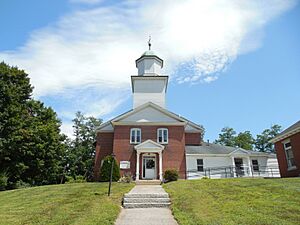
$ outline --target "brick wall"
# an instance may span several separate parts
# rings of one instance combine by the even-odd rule
[[[166,146],[163,152],[163,171],[169,168],[177,169],[180,173],[180,178],[185,178],[186,171],[185,148],[185,143],[184,126],[171,126],[167,127],[159,126],[134,126],[136,128],[141,128],[142,132],[142,142],[146,140],[150,139],[156,142],[157,140],[157,128],[168,128],[169,134],[169,142]],[[130,144],[130,129],[134,127],[132,126],[115,126],[114,134],[113,151],[116,156],[117,162],[124,161],[131,161],[131,166],[130,170],[121,170],[121,173],[127,172],[131,171],[131,174],[135,175],[136,169],[136,152],[134,149],[134,145]],[[142,175],[142,156],[140,159],[140,175]],[[159,169],[157,163],[157,171]]]
[[[282,140],[275,143],[275,147],[281,175],[281,177],[295,177],[300,176],[300,133],[297,133],[285,139],[290,139],[293,153],[297,168],[294,170],[292,170],[288,171],[288,167],[285,152],[284,147],[282,143],[284,140]]]
[[[202,140],[201,139],[201,133],[185,133],[185,144],[188,145],[200,145]]]
[[[96,147],[96,151],[94,169],[94,180],[99,180],[99,175],[101,163],[101,160],[106,156],[111,154],[113,150],[113,145],[114,133],[99,133],[97,134]]]

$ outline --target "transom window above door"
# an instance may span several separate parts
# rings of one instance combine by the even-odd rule
[[[136,144],[141,143],[141,129],[139,128],[131,128],[130,133],[130,143],[132,144]]]
[[[159,128],[157,131],[157,142],[163,144],[167,144],[168,142],[168,129],[166,128]]]

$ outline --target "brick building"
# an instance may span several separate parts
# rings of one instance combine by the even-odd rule
[[[143,179],[163,179],[163,172],[167,169],[175,169],[179,172],[180,178],[184,179],[196,177],[200,177],[206,175],[206,169],[219,167],[232,172],[233,176],[237,175],[236,171],[231,171],[228,167],[238,168],[239,175],[246,174],[251,175],[255,172],[252,167],[254,164],[256,172],[259,166],[265,166],[269,163],[276,162],[276,158],[272,154],[260,153],[237,148],[222,146],[203,142],[204,128],[200,125],[196,124],[189,120],[167,110],[165,102],[168,82],[168,76],[162,76],[161,71],[163,64],[163,60],[156,55],[153,51],[149,50],[136,60],[136,66],[138,70],[138,75],[131,77],[133,101],[133,109],[101,125],[97,130],[96,156],[95,161],[94,174],[96,181],[99,177],[99,173],[103,158],[108,155],[114,153],[121,170],[121,174],[130,173],[136,180]],[[223,172],[218,175],[220,177],[225,176]]]
[[[299,121],[294,124],[286,129],[270,141],[275,144],[275,148],[278,160],[280,171],[281,177],[296,177],[300,176],[300,121]]]

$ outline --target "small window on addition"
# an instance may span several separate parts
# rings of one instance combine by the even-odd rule
[[[254,172],[258,172],[259,170],[258,160],[252,160],[252,164],[253,170]]]
[[[204,159],[197,159],[197,171],[199,172],[203,172],[204,171],[203,160]]]

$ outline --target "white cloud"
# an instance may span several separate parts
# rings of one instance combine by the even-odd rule
[[[62,123],[62,124],[60,128],[62,133],[63,133],[69,137],[71,138],[74,137],[73,132],[74,132],[73,129],[73,123],[71,122],[66,122]]]
[[[152,35],[153,47],[165,61],[165,72],[172,74],[172,80],[181,83],[187,82],[196,83],[208,83],[216,80],[223,70],[240,55],[261,47],[264,26],[270,21],[294,6],[297,2],[293,0],[212,0],[208,1],[192,0],[165,0],[143,1],[128,0],[111,6],[96,6],[91,9],[77,9],[67,14],[53,25],[33,32],[27,42],[16,51],[0,52],[0,59],[24,69],[30,74],[32,84],[35,86],[34,94],[39,97],[52,95],[61,96],[70,102],[79,102],[78,99],[83,99],[76,106],[86,109],[87,113],[102,116],[110,113],[127,98],[130,93],[130,75],[136,74],[134,60],[139,57],[146,48],[147,35]],[[73,2],[98,3],[100,0],[70,0]],[[74,111],[75,107],[65,108],[65,113]],[[89,93],[90,88],[94,90],[92,97]],[[79,95],[78,90],[82,90]]]
[[[216,76],[206,76],[203,80],[203,82],[208,83],[212,82],[218,79],[218,77]]]

